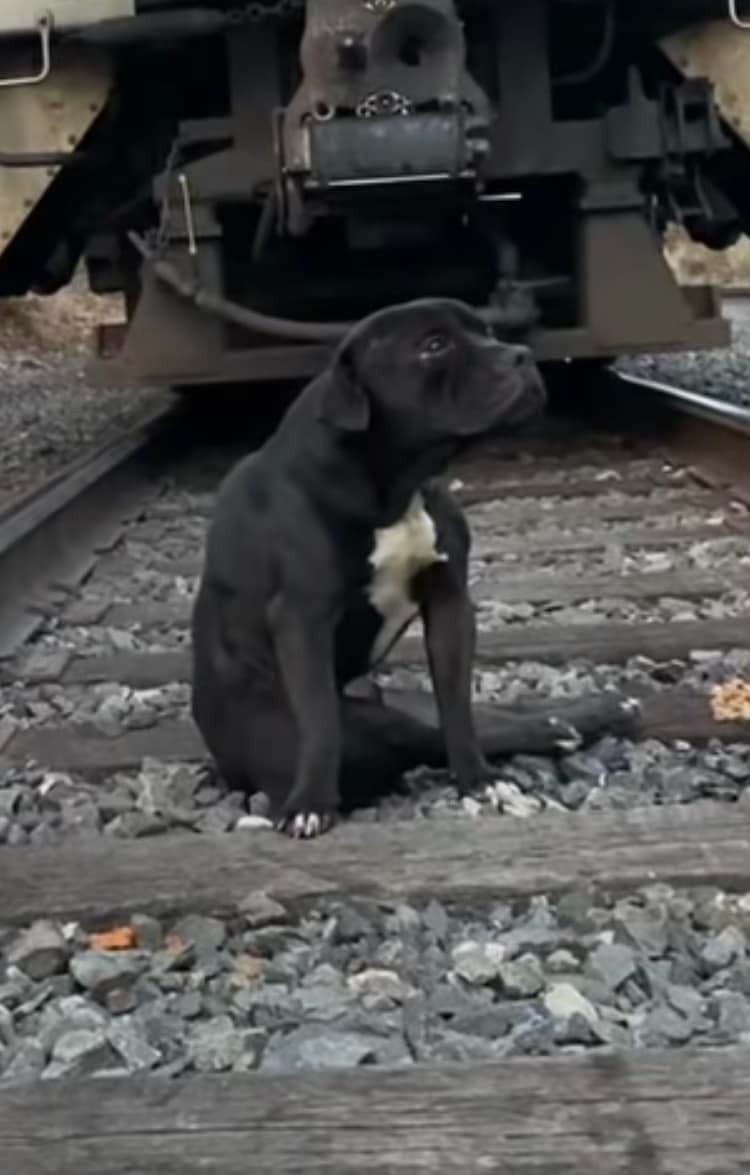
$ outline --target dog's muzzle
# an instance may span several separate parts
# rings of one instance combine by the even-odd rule
[[[499,380],[504,386],[510,379],[515,382],[516,388],[511,394],[510,401],[506,401],[502,412],[502,423],[512,426],[523,424],[543,411],[547,403],[547,391],[542,377],[531,350],[525,346],[513,346],[510,358],[510,371],[506,365],[504,373],[498,373]]]

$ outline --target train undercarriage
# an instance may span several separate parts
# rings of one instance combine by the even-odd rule
[[[663,256],[663,236],[672,223],[711,249],[726,249],[750,228],[750,27],[750,3],[744,13],[739,0],[275,0],[224,4],[207,0],[52,0],[37,14],[25,0],[0,0],[0,297],[60,290],[83,262],[94,293],[122,293],[123,321],[103,324],[97,333],[91,376],[109,384],[203,385],[306,377],[319,369],[343,325],[385,304],[422,296],[457,296],[480,308],[502,336],[528,338],[540,360],[605,359],[624,352],[712,347],[729,339],[716,291],[704,286],[679,287]]]

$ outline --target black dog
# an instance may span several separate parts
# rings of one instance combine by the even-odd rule
[[[549,716],[500,717],[478,747],[471,707],[471,676],[475,637],[473,613],[467,590],[469,531],[459,507],[443,489],[429,482],[466,445],[500,426],[516,426],[544,405],[543,384],[527,348],[498,343],[477,315],[458,301],[423,300],[372,314],[350,333],[323,374],[305,389],[268,443],[232,470],[219,491],[193,623],[194,672],[192,713],[221,772],[231,787],[270,795],[279,827],[297,836],[314,836],[331,826],[341,805],[354,805],[416,765],[448,765],[461,790],[494,775],[484,756],[518,749],[551,749],[562,735]],[[416,614],[421,613],[442,731],[374,701],[344,696],[346,684],[366,674],[387,652]],[[594,720],[596,729],[614,717],[612,708]]]

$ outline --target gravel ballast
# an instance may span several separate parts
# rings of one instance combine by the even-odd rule
[[[608,736],[589,748],[555,758],[539,755],[517,755],[498,765],[496,779],[471,795],[460,797],[445,772],[420,769],[410,773],[374,807],[361,807],[343,819],[361,822],[420,821],[470,816],[492,820],[532,819],[542,812],[609,812],[653,805],[680,805],[708,799],[750,809],[750,744],[713,744],[698,748],[683,743],[667,744],[651,739],[636,743]],[[244,793],[228,791],[204,765],[145,760],[139,770],[116,772],[95,783],[76,775],[29,764],[6,769],[0,784],[0,846],[44,846],[73,841],[82,836],[101,835],[118,839],[140,839],[177,831],[213,835],[236,830],[252,835],[269,833],[268,801],[261,792],[248,798]]]
[[[169,399],[169,392],[151,388],[93,388],[87,381],[85,371],[91,348],[90,336],[95,323],[123,316],[118,307],[114,312],[109,300],[87,295],[80,280],[69,290],[49,298],[29,298],[0,303],[0,461],[0,508],[35,489],[71,462],[79,459],[84,451],[118,436],[151,408]]]
[[[581,891],[551,902],[542,895],[522,905],[501,904],[480,913],[440,905],[383,907],[353,898],[294,913],[264,893],[250,893],[230,919],[188,914],[170,925],[136,913],[125,927],[125,950],[105,950],[79,926],[39,922],[22,930],[0,930],[0,1081],[7,1083],[90,1074],[258,1071],[269,1075],[373,1065],[397,1066],[576,1052],[750,1043],[750,895],[731,896],[715,890],[677,891],[661,884],[615,899]]]
[[[732,346],[711,351],[674,353],[628,357],[618,362],[617,366],[622,370],[641,377],[671,384],[689,391],[741,406],[750,408],[750,299],[729,297],[725,300],[724,312],[732,324]]]

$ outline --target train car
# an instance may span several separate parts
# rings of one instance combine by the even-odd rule
[[[540,360],[603,359],[625,352],[711,347],[728,340],[715,290],[679,287],[663,257],[664,230],[675,223],[711,249],[725,249],[750,227],[750,4],[743,0],[253,0],[0,0],[0,296],[57,291],[84,265],[93,292],[122,294],[122,321],[103,323],[97,333],[91,378],[113,384],[202,385],[305,377],[318,368],[346,323],[382,305],[429,294],[459,297],[482,309],[501,335],[529,338]]]

